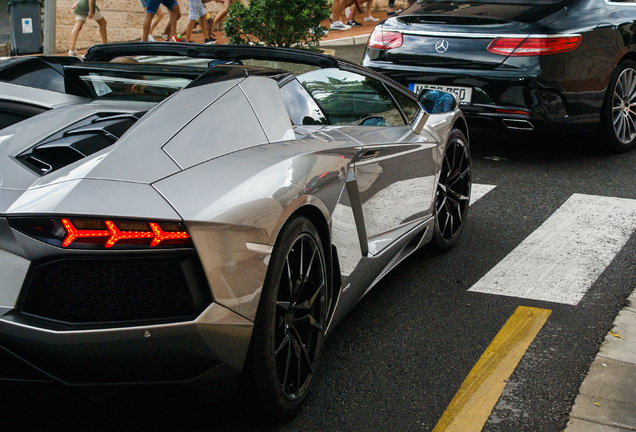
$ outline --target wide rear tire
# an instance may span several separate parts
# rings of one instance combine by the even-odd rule
[[[255,322],[248,360],[248,374],[256,396],[265,414],[276,419],[290,417],[299,410],[313,383],[319,365],[327,321],[329,290],[325,256],[318,232],[310,220],[304,217],[296,217],[287,222],[275,244],[262,293]]]

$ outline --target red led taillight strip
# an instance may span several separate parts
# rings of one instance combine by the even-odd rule
[[[122,240],[133,239],[153,238],[154,236],[153,232],[143,231],[120,231],[117,227],[113,221],[108,220],[104,222],[111,234],[111,235],[107,242],[106,241],[105,247],[109,248],[113,246],[118,242]]]
[[[78,238],[86,238],[105,237],[110,235],[110,232],[106,230],[80,230],[76,229],[72,223],[67,219],[62,219],[61,221],[63,225],[67,232],[67,236],[65,238],[62,244],[63,247],[68,247],[72,242]]]
[[[153,232],[154,237],[151,243],[151,247],[157,246],[161,241],[168,240],[184,240],[190,237],[186,232],[169,232],[163,231],[157,223],[150,223],[150,226]]]
[[[108,230],[80,230],[75,227],[69,219],[62,219],[61,221],[67,232],[67,234],[62,244],[63,247],[67,247],[74,241],[79,238],[86,238],[109,237],[104,245],[107,249],[113,246],[118,242],[123,240],[138,239],[152,239],[150,246],[154,247],[166,240],[185,240],[191,237],[184,231],[165,231],[155,222],[149,224],[151,231],[121,231],[113,221],[107,220],[104,222]]]

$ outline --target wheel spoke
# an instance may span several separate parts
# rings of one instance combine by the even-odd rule
[[[297,369],[297,377],[298,375],[297,384],[297,391],[299,391],[301,387],[301,379],[302,361],[302,357],[299,352],[298,354],[297,352],[296,356],[298,360]]]
[[[317,288],[314,293],[310,296],[310,298],[305,301],[301,303],[299,303],[294,306],[295,309],[304,310],[309,310],[314,304],[316,299],[326,286],[324,282],[324,280]]]
[[[445,233],[447,230],[448,225],[451,218],[450,212],[446,212],[446,219],[444,223],[444,225],[442,231],[443,232]]]
[[[303,354],[309,370],[312,375],[315,373],[314,366],[312,363],[312,359],[311,359],[308,351],[307,350],[305,345],[302,345],[301,348],[302,354]]]
[[[619,129],[618,134],[620,139],[624,142],[625,142],[625,126],[626,128],[624,116],[621,115],[620,117],[619,124]]]
[[[289,373],[290,364],[291,358],[291,354],[292,348],[291,343],[287,343],[287,353],[284,372],[284,377],[282,382],[282,386],[284,390],[285,389],[287,385],[287,381]]]
[[[275,353],[276,358],[283,348],[285,348],[290,342],[290,338],[287,334],[275,352]]]
[[[634,118],[633,120],[630,116],[626,116],[626,122],[631,136],[636,130],[636,125],[634,122]]]
[[[300,292],[304,286],[305,286],[311,272],[312,267],[314,259],[316,256],[317,250],[318,249],[314,248],[312,254],[312,255],[309,261],[308,266],[305,272],[305,275],[303,279],[301,284],[301,288],[297,294],[297,298]]]
[[[627,97],[633,94],[634,91],[636,87],[636,81],[634,78],[634,70],[632,69],[627,69],[628,73],[626,75],[627,89],[628,90],[624,92],[624,96]]]
[[[299,276],[299,280],[302,281],[304,277],[303,271],[304,247],[304,243],[301,238],[300,243],[300,248],[301,246],[300,255],[299,272],[300,270]]]
[[[276,304],[277,306],[285,311],[287,311],[289,308],[291,304],[290,302],[286,301],[277,301]]]
[[[294,323],[302,323],[307,324],[307,328],[319,331],[323,331],[323,326],[321,326],[319,322],[315,320],[315,318],[310,314],[306,314],[306,315],[299,317],[293,319]]]
[[[464,179],[466,175],[470,173],[471,169],[470,166],[463,171],[457,175],[451,180],[450,180],[447,182],[449,187],[452,186],[460,180],[462,180]]]
[[[292,299],[293,295],[293,283],[291,271],[291,267],[289,261],[289,256],[285,261],[285,265],[287,270],[287,274],[289,283],[289,299]]]
[[[444,196],[442,201],[439,203],[438,208],[436,212],[436,216],[439,217],[446,204],[447,197],[445,196]]]

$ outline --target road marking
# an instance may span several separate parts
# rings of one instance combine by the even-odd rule
[[[471,195],[469,205],[471,205],[484,196],[489,192],[497,186],[492,185],[480,184],[472,184],[471,191]]]
[[[547,320],[551,310],[519,306],[499,332],[470,372],[432,432],[453,431],[464,432],[481,431],[505,387],[506,382],[530,345]]]
[[[543,224],[475,284],[468,291],[501,295],[575,305],[580,301],[599,276],[623,247],[636,228],[636,200],[588,195],[574,194]]]

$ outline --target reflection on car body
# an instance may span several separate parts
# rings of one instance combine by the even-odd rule
[[[313,384],[326,335],[382,276],[427,242],[444,251],[456,245],[467,217],[472,175],[466,123],[457,103],[427,113],[409,90],[373,71],[323,55],[275,48],[132,43],[92,47],[83,61],[57,57],[25,58],[0,64],[4,127],[0,134],[0,273],[5,281],[0,288],[0,360],[10,358],[14,368],[0,369],[0,378],[22,381],[52,381],[69,385],[102,385],[168,382],[206,382],[218,397],[229,397],[242,374],[269,415],[282,418],[296,412]],[[114,92],[116,84],[144,84],[144,92]],[[139,64],[115,64],[108,61],[122,55],[134,57]]]

